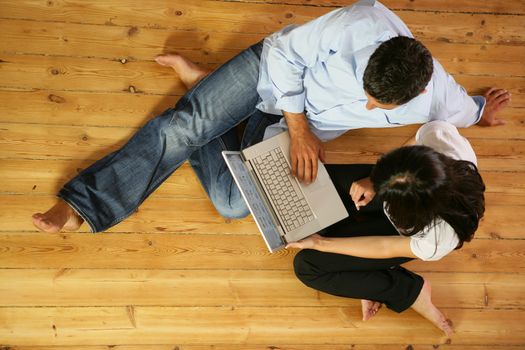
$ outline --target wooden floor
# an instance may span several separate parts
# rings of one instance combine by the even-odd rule
[[[93,235],[84,226],[81,233],[43,234],[31,227],[30,215],[53,204],[58,187],[88,164],[122,145],[148,119],[175,103],[184,90],[174,73],[152,61],[158,53],[177,51],[204,65],[213,68],[252,43],[290,23],[301,23],[352,1],[336,0],[134,0],[106,1],[84,0],[0,1],[0,283],[0,349],[127,350],[298,350],[369,350],[418,349],[525,350],[525,0],[384,0],[470,93],[478,93],[491,86],[505,87],[512,93],[513,105],[502,113],[509,125],[496,128],[473,127],[462,132],[473,143],[487,187],[487,212],[475,240],[439,262],[412,262],[408,266],[433,282],[434,301],[454,322],[456,333],[449,341],[427,322],[410,310],[400,315],[384,309],[371,322],[361,322],[359,301],[333,297],[307,288],[294,278],[291,266],[294,251],[268,254],[252,220],[230,221],[217,216],[188,165],[183,166],[132,217],[106,233]],[[382,153],[399,145],[418,128],[414,126],[395,129],[354,131],[328,145],[329,162],[372,162]]]

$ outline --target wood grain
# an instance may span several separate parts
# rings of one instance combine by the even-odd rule
[[[144,234],[128,233],[106,233],[97,235],[76,233],[49,234],[35,233],[17,233],[3,232],[0,239],[3,249],[0,253],[0,266],[12,268],[114,268],[183,269],[244,269],[248,270],[265,269],[290,269],[296,251],[290,250],[282,250],[273,254],[269,253],[262,239],[258,235],[216,234],[176,234],[148,233]],[[524,256],[525,242],[521,240],[503,240],[475,239],[460,250],[453,252],[442,260],[429,262],[413,261],[407,264],[408,268],[418,271],[449,272],[504,272],[510,269],[516,273],[523,273],[525,269]]]
[[[0,288],[3,297],[0,301],[1,307],[16,306],[124,306],[130,305],[153,306],[157,305],[194,307],[203,306],[259,306],[275,307],[298,306],[310,307],[323,306],[338,306],[351,307],[359,314],[360,302],[356,300],[332,296],[306,287],[296,278],[292,270],[257,270],[253,271],[239,270],[154,270],[116,269],[63,269],[0,269],[0,278],[3,282]],[[433,300],[438,307],[487,309],[502,308],[508,309],[523,308],[525,303],[520,297],[525,285],[525,280],[514,274],[444,272],[424,272],[423,276],[432,282]]]
[[[0,178],[5,180],[0,189],[0,193],[9,194],[22,194],[53,195],[69,180],[75,176],[82,170],[90,166],[92,162],[88,160],[50,159],[3,159],[0,171]],[[181,198],[195,198],[202,199],[207,198],[194,172],[189,163],[184,163],[174,174],[167,179],[155,193],[161,197],[171,196]],[[481,174],[485,183],[487,193],[499,193],[503,195],[525,195],[525,179],[522,172],[509,172],[482,170]],[[487,203],[491,206],[499,204],[495,203]],[[351,163],[349,159],[346,163]]]
[[[330,344],[367,343],[372,338],[377,339],[377,343],[388,344],[396,341],[400,337],[411,343],[433,343],[445,341],[438,330],[412,311],[404,312],[403,319],[412,326],[406,328],[403,322],[399,322],[400,316],[386,310],[375,316],[374,322],[365,323],[346,307],[287,307],[283,308],[231,307],[129,307],[73,307],[51,308],[0,308],[0,320],[10,320],[10,322],[0,321],[0,340],[7,336],[18,344],[49,345],[69,345],[81,343],[85,345],[114,344],[125,344],[131,342],[135,344],[172,344],[176,342],[183,344],[235,343],[240,344],[286,344],[294,342],[300,337],[302,343],[315,344],[327,344],[324,335],[328,332],[333,335]],[[525,313],[508,310],[482,310],[470,312],[467,319],[462,309],[446,309],[448,316],[455,321],[456,330],[454,344],[498,344],[504,341],[510,345],[519,345],[524,341]],[[499,327],[501,320],[506,320],[504,329]]]
[[[350,350],[406,350],[411,345],[413,349],[422,350],[434,350],[439,346],[440,349],[453,350],[522,350],[522,345],[496,345],[492,344],[486,345],[471,345],[463,344],[459,345],[441,344],[425,345],[417,344],[415,347],[411,344],[403,343],[394,345],[376,344],[372,345],[368,344],[352,344],[350,348],[346,345],[323,345],[319,344],[315,345],[284,345],[280,344],[278,347],[265,345],[231,344],[207,345],[156,345],[148,344],[148,349],[153,350],[252,350]],[[60,348],[43,346],[10,346],[9,350],[142,350],[144,345],[102,345],[98,346],[60,346]]]
[[[107,232],[135,232],[198,233],[202,234],[231,233],[245,235],[257,235],[258,231],[251,217],[240,220],[223,219],[217,212],[210,201],[205,196],[204,190],[199,187],[178,191],[187,183],[196,182],[195,177],[190,177],[188,182],[184,180],[177,174],[174,179],[169,181],[141,205],[136,212],[119,224],[111,228]],[[494,192],[490,192],[485,195],[487,205],[485,215],[476,234],[480,238],[503,239],[523,239],[524,233],[520,221],[515,219],[516,214],[522,211],[525,203],[524,196]],[[26,195],[0,194],[0,219],[4,223],[0,231],[35,231],[31,221],[31,214],[48,209],[57,201],[53,195]],[[80,231],[85,232],[89,231],[88,225],[83,225]]]
[[[106,92],[117,92],[130,91],[134,93],[139,92],[150,94],[177,95],[183,94],[186,90],[170,69],[163,67],[152,61],[134,61],[123,64],[119,61],[106,59],[53,56],[27,55],[20,55],[4,53],[0,55],[0,66],[3,73],[0,77],[0,87],[6,89],[33,89],[60,90]],[[465,87],[470,94],[482,94],[489,88],[493,86],[505,87],[512,95],[512,106],[517,107],[525,107],[525,92],[522,88],[525,81],[525,74],[519,71],[518,76],[506,77],[456,74],[455,78],[457,82]],[[218,66],[214,64],[210,68]]]
[[[223,32],[210,32],[167,31],[160,29],[144,28],[130,36],[128,27],[92,25],[88,24],[48,23],[20,20],[5,20],[0,23],[0,31],[5,41],[2,45],[5,52],[41,55],[52,52],[52,56],[95,57],[102,58],[127,64],[131,61],[144,60],[150,61],[160,53],[174,51],[184,55],[190,59],[205,65],[216,65],[226,61],[242,50],[263,39],[266,35]],[[525,70],[520,60],[525,54],[525,45],[476,44],[452,43],[441,40],[421,39],[450,74],[459,74],[507,76],[525,76]]]
[[[303,23],[353,1],[335,0],[149,0],[94,1],[89,0],[3,0],[0,7],[0,232],[0,350],[429,350],[516,350],[524,348],[525,233],[521,214],[525,205],[525,64],[524,0],[505,1],[443,0],[384,0],[407,24],[414,34],[471,94],[481,94],[494,85],[512,92],[512,105],[500,114],[509,124],[496,128],[471,127],[460,132],[473,143],[487,187],[485,216],[473,241],[438,262],[413,261],[406,266],[424,276],[433,285],[433,300],[453,321],[457,331],[450,341],[412,310],[398,315],[383,308],[373,321],[361,322],[359,301],[330,296],[303,286],[292,273],[293,250],[269,254],[252,219],[225,220],[217,214],[188,165],[184,165],[126,221],[102,234],[88,234],[85,224],[79,233],[45,234],[36,232],[30,221],[31,214],[52,206],[59,186],[95,160],[124,144],[138,128],[176,102],[186,90],[173,70],[158,66],[152,59],[161,52],[179,52],[210,70],[270,33],[292,23]],[[392,129],[354,130],[327,145],[329,163],[372,163],[384,152],[401,144],[418,129],[416,125]]]
[[[64,126],[33,124],[25,124],[22,129],[18,123],[0,123],[0,158],[59,159],[70,159],[97,160],[123,146],[138,129],[119,127]],[[372,132],[356,132],[352,131],[326,145],[329,163],[358,163],[363,161],[374,162],[378,156],[403,144],[409,138],[405,136],[393,135],[377,135]],[[478,157],[481,169],[483,169],[484,162],[500,159],[507,159],[507,167],[496,169],[502,171],[508,170],[523,171],[522,165],[525,152],[525,140],[518,139],[511,142],[503,139],[493,139],[471,138],[471,143]],[[485,130],[480,128],[481,133]]]
[[[215,31],[221,31],[245,33],[270,33],[290,24],[307,22],[337,7],[294,6],[257,3],[231,2],[196,0],[189,2],[168,2],[164,0],[151,1],[146,4],[139,0],[129,0],[124,3],[114,4],[91,1],[87,2],[71,1],[65,2],[52,0],[47,2],[35,2],[25,1],[21,7],[19,2],[11,1],[5,2],[2,11],[2,17],[8,19],[27,19],[56,22],[82,23],[131,27],[131,36],[142,27],[151,28],[184,30],[193,31],[211,27]],[[396,11],[418,38],[466,43],[507,43],[518,44],[524,41],[521,16],[485,14],[452,13],[415,11]],[[497,30],[503,26],[505,31]]]

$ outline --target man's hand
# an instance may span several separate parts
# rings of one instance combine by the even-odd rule
[[[350,195],[355,205],[358,211],[362,206],[366,206],[374,197],[375,193],[372,182],[369,177],[353,182],[350,191]]]
[[[284,112],[285,117],[288,125],[291,139],[290,155],[292,170],[292,174],[300,180],[308,184],[316,180],[318,169],[318,159],[325,162],[325,156],[324,147],[322,143],[310,130],[304,114],[296,114]]]
[[[477,125],[484,126],[495,126],[502,125],[506,124],[506,121],[501,119],[497,119],[496,115],[499,111],[510,103],[511,99],[511,95],[505,89],[490,88],[485,94],[486,102],[484,110],[481,118]]]
[[[318,234],[314,234],[312,235],[307,237],[299,241],[295,242],[288,243],[285,248],[287,249],[291,248],[304,249],[316,249],[317,246],[322,237]]]

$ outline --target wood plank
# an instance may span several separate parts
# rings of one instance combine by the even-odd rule
[[[79,159],[98,159],[122,147],[125,143],[134,133],[136,129],[124,128],[116,128],[102,127],[94,129],[90,127],[75,127],[59,126],[47,127],[36,124],[27,124],[22,127],[22,124],[3,124],[0,130],[1,138],[2,150],[0,150],[0,157],[27,158],[35,158],[48,157],[57,159],[70,157],[72,151]]]
[[[0,308],[0,338],[19,345],[70,345],[80,343],[86,345],[111,344],[147,344],[151,343],[164,344],[201,344],[226,343],[249,344],[289,344],[300,338],[302,343],[313,344],[326,344],[369,343],[370,339],[376,339],[377,343],[385,344],[409,342],[413,344],[442,342],[447,341],[437,329],[410,310],[399,316],[386,310],[376,315],[373,322],[364,323],[352,309],[341,307],[294,308],[222,307],[207,308],[203,307],[128,307]],[[448,316],[455,321],[456,333],[453,337],[454,344],[501,344],[504,340],[506,344],[518,345],[525,341],[525,312],[498,310],[469,311],[454,309],[446,309]],[[411,327],[404,326],[409,322]]]
[[[460,74],[475,75],[502,76],[525,76],[525,66],[520,58],[524,56],[525,46],[503,45],[458,44],[443,42],[423,41],[423,44],[429,49],[432,54],[444,67],[447,72],[454,75]],[[503,56],[501,52],[507,53]]]
[[[1,120],[4,122],[48,124],[65,126],[70,125],[127,127],[137,128],[142,126],[149,120],[169,108],[174,106],[178,100],[179,96],[150,95],[137,93],[133,94],[128,92],[120,93],[55,91],[57,90],[13,91],[0,90],[0,106]]]
[[[104,269],[88,270],[66,269],[0,269],[0,292],[3,296],[0,302],[0,307],[17,306],[123,306],[131,305],[150,306],[259,306],[273,307],[296,306],[345,306],[360,310],[360,300],[337,297],[316,291],[303,285],[295,276],[292,270],[279,271],[263,270],[250,271],[238,270],[219,270],[213,271],[191,270],[112,270]],[[432,298],[437,307],[462,308],[523,308],[525,304],[521,297],[525,284],[524,275],[483,273],[460,273],[454,272],[422,274],[432,285]]]
[[[367,344],[352,344],[350,349],[347,345],[320,345],[288,344],[284,345],[280,344],[278,348],[265,345],[248,345],[230,344],[208,345],[171,345],[165,345],[147,344],[148,350],[271,350],[350,350],[409,350],[412,344],[375,344],[371,345]],[[112,345],[86,346],[82,345],[53,347],[41,346],[20,346],[14,345],[5,350],[143,350],[145,345]],[[522,345],[469,345],[465,344],[457,345],[441,344],[438,349],[447,350],[522,350]],[[415,349],[420,350],[436,350],[439,344],[418,344]]]
[[[4,89],[31,89],[62,90],[102,92],[119,92],[128,91],[141,92],[149,94],[176,95],[182,95],[186,90],[171,69],[160,66],[152,61],[134,61],[123,64],[119,61],[96,58],[77,58],[50,56],[17,55],[4,53],[0,55],[0,66],[3,73],[0,77],[0,86]],[[454,78],[472,94],[481,94],[494,85],[507,89],[512,95],[512,106],[517,107],[525,107],[525,91],[521,88],[525,83],[525,76],[499,77],[464,75],[458,74]]]
[[[404,11],[396,13],[408,26],[415,37],[424,40],[466,43],[493,43],[522,45],[523,41],[523,33],[518,23],[523,21],[517,16],[493,15],[484,14],[476,15],[469,14],[427,13]],[[499,29],[505,27],[504,33]]]
[[[494,13],[517,14],[525,13],[525,2],[520,0],[509,2],[503,2],[499,0],[480,1],[472,0],[463,0],[459,1],[447,0],[418,0],[417,2],[412,0],[384,0],[380,1],[389,8],[395,10],[429,11],[442,12],[460,12],[483,13]],[[346,0],[265,0],[265,3],[280,4],[308,5],[323,6],[346,6],[353,2]],[[243,2],[259,2],[259,0],[239,0]]]
[[[150,61],[158,54],[167,51],[176,51],[197,62],[216,65],[225,62],[243,49],[261,40],[265,36],[260,34],[173,31],[146,28],[129,35],[129,29],[125,27],[61,23],[47,23],[19,20],[0,20],[0,31],[4,40],[0,48],[5,53],[31,54],[57,56],[91,57],[102,58],[118,61],[124,58],[129,61],[144,60]],[[507,45],[462,44],[423,40],[423,42],[451,74],[494,75],[504,75],[525,76],[525,68],[521,59],[525,54],[525,46]]]
[[[146,4],[139,0],[129,0],[125,3],[113,4],[97,2],[81,2],[75,1],[61,2],[55,1],[47,2],[11,1],[5,2],[2,11],[2,19],[29,19],[43,21],[76,23],[170,29],[196,31],[204,28],[219,31],[246,33],[270,33],[292,23],[303,23],[328,12],[336,7],[297,6],[254,3],[224,2],[204,0],[195,0],[191,2],[167,2],[163,0],[151,1]],[[445,40],[466,43],[508,43],[519,44],[523,43],[525,35],[522,30],[522,17],[509,15],[446,13],[407,11],[398,11],[397,14],[402,18],[417,37],[427,40]],[[504,26],[505,31],[498,30]]]
[[[101,92],[117,92],[130,91],[130,93],[143,92],[152,94],[179,95],[185,93],[186,89],[169,68],[163,67],[152,61],[134,61],[123,64],[119,61],[105,59],[15,55],[2,54],[0,65],[3,73],[0,77],[0,87],[13,87],[27,89],[52,89]]]
[[[205,31],[170,30],[150,28],[144,28],[132,30],[128,27],[54,22],[46,23],[38,21],[16,20],[1,20],[0,25],[0,31],[4,40],[0,44],[0,50],[5,53],[57,55],[58,56],[93,57],[117,60],[124,58],[128,61],[145,60],[151,60],[160,53],[176,51],[197,62],[204,63],[222,63],[244,49],[264,38],[264,34],[237,33]],[[510,48],[510,52],[519,52],[522,48],[518,46]],[[490,52],[490,50],[484,50],[481,54]]]
[[[142,126],[150,119],[176,104],[179,96],[170,96],[123,93],[100,93],[45,90],[27,91],[12,91],[0,90],[0,112],[2,121],[10,123],[28,123],[81,126],[108,126],[137,128]],[[525,134],[525,109],[509,107],[503,110],[500,115],[508,124],[502,127],[483,128],[475,127],[461,129],[461,133],[469,138],[523,139]],[[349,138],[356,135],[395,136],[408,137],[415,134],[419,126],[414,125],[397,128],[369,129],[352,130],[348,134]]]
[[[0,241],[3,248],[0,254],[0,267],[7,268],[127,268],[170,269],[175,267],[181,269],[242,269],[247,270],[268,269],[289,270],[296,251],[282,250],[274,254],[269,253],[262,239],[257,235],[211,234],[195,234],[181,235],[156,233],[148,234],[127,234],[107,233],[95,235],[78,233],[46,234],[40,233],[19,233],[1,232]],[[511,270],[515,273],[525,273],[525,259],[523,259],[525,248],[525,240],[505,240],[475,239],[458,251],[454,251],[442,260],[433,262],[413,261],[407,264],[408,268],[422,272],[506,272]]]
[[[220,216],[208,199],[185,199],[165,197],[158,198],[150,197],[139,209],[121,223],[111,228],[106,232],[155,232],[219,234],[244,234],[254,235],[258,233],[257,228],[251,217],[241,220],[226,219]],[[6,220],[1,230],[19,230],[36,231],[31,222],[31,214],[52,206],[57,200],[53,197],[37,196],[33,197],[13,196],[0,196],[9,201],[5,204],[0,203],[0,207],[9,206],[8,211],[0,215],[1,218]],[[78,232],[89,232],[88,224],[84,224]]]
[[[137,129],[130,128],[50,125],[5,123],[0,123],[0,158],[59,159],[71,159],[96,160],[122,147]],[[344,136],[332,141],[326,145],[328,163],[372,163],[382,154],[403,144],[406,140],[407,136],[375,136],[373,131],[367,135],[362,132],[355,135],[351,131]],[[508,140],[474,138],[471,142],[476,153],[482,170],[519,171],[525,171],[523,159],[525,152],[525,140]],[[499,167],[492,167],[494,161]],[[479,133],[486,129],[478,128]]]
[[[29,160],[10,159],[1,161],[0,174],[0,178],[4,180],[0,193],[20,194],[55,195],[65,183],[75,176],[83,169],[91,165],[92,161],[60,160]],[[208,198],[193,170],[188,163],[185,163],[155,191],[155,195],[161,197],[176,197],[180,199],[206,199]]]
[[[391,136],[385,137],[369,135],[367,136],[354,136],[350,133],[346,133],[345,135],[328,143],[326,147],[328,163],[358,163],[362,162],[367,163],[371,158],[373,163],[377,157],[394,148],[406,141],[406,137],[401,137]],[[499,141],[488,139],[481,139],[471,138],[470,141],[478,158],[480,169],[485,170],[508,170],[521,171],[522,167],[521,155],[525,148],[519,140],[505,141]],[[486,129],[477,128],[473,128],[472,132],[482,132]],[[462,133],[466,133],[468,129],[464,132],[462,128]]]
[[[467,90],[470,95],[482,95],[491,87],[497,87],[506,89],[511,93],[512,105],[515,107],[521,107],[525,106],[525,94],[523,94],[523,83],[520,82],[521,78],[515,77],[509,77],[501,78],[486,76],[482,76],[460,75],[458,74],[454,76],[455,80]]]
[[[0,178],[4,180],[0,193],[21,194],[53,195],[70,179],[83,169],[91,165],[91,161],[67,160],[15,159],[3,159],[0,168]],[[155,193],[161,197],[170,196],[191,199],[195,198],[202,199],[207,198],[196,176],[188,163],[184,163]],[[487,188],[485,192],[515,195],[525,195],[525,178],[521,172],[482,171],[481,174]]]
[[[241,220],[224,219],[217,212],[209,200],[201,193],[202,199],[197,198],[193,199],[175,196],[162,197],[172,184],[165,184],[166,190],[162,189],[144,202],[136,212],[119,224],[108,230],[108,232],[151,232],[208,234],[212,233],[225,234],[258,235],[258,231],[251,216]],[[487,205],[485,215],[476,234],[477,238],[506,239],[520,239],[524,238],[525,233],[519,220],[515,220],[515,213],[523,211],[524,197],[515,195],[503,195],[499,193],[488,193],[485,195]],[[30,196],[1,194],[0,199],[0,219],[3,223],[1,231],[36,231],[31,222],[31,214],[49,209],[56,201],[55,196],[36,195]],[[186,191],[197,196],[200,188]],[[88,232],[89,228],[86,224],[81,227],[80,232]],[[185,182],[178,182],[174,179],[174,186],[179,187]]]

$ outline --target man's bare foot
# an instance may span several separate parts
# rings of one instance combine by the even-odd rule
[[[507,124],[505,120],[496,118],[496,114],[505,107],[511,102],[511,94],[507,90],[494,88],[490,88],[485,94],[486,102],[482,116],[478,124],[482,126],[494,126]]]
[[[211,72],[210,71],[200,67],[186,58],[180,55],[176,54],[164,54],[156,57],[155,60],[160,65],[173,68],[187,89],[191,89],[195,84]]]
[[[433,304],[431,300],[431,287],[429,282],[425,280],[423,287],[418,297],[414,303],[411,307],[417,312],[430,321],[437,327],[443,331],[448,337],[452,336],[453,332],[452,323],[449,319],[447,319],[443,313],[439,310]]]
[[[78,230],[84,220],[65,202],[60,199],[58,203],[45,213],[37,213],[32,216],[33,223],[39,230],[50,233],[55,233],[63,230],[72,231]]]
[[[381,307],[382,305],[381,303],[374,301],[362,299],[361,301],[362,307],[363,322],[368,320],[376,314]]]

